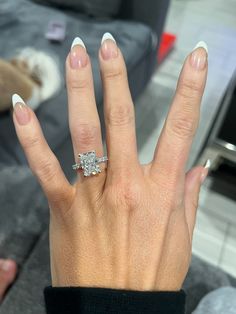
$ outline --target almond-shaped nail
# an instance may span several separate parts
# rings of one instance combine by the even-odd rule
[[[102,38],[101,43],[101,54],[103,59],[106,60],[112,59],[117,57],[118,55],[118,48],[115,40],[113,36],[109,33],[105,33]]]
[[[207,160],[204,165],[204,167],[201,178],[201,183],[203,183],[205,181],[207,176],[209,172],[210,166],[211,168],[211,163],[210,159],[207,159]]]
[[[70,56],[70,64],[72,69],[77,69],[85,67],[87,65],[88,59],[86,48],[85,44],[84,43],[81,38],[77,37],[73,40],[71,47]]]
[[[201,70],[205,69],[207,63],[208,55],[208,49],[207,45],[204,41],[200,41],[194,48],[191,54],[190,61],[192,66],[197,70]]]
[[[14,94],[12,97],[12,103],[14,111],[15,116],[17,121],[20,125],[27,125],[30,120],[30,112],[28,107],[25,103],[23,99],[17,94]]]

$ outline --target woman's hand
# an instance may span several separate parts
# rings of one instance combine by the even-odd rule
[[[49,201],[51,217],[50,228],[52,286],[70,286],[101,287],[137,290],[179,290],[187,273],[191,257],[192,236],[194,227],[200,187],[207,174],[207,168],[199,166],[185,174],[185,168],[193,138],[198,125],[201,100],[207,76],[207,52],[201,44],[186,59],[179,80],[175,96],[155,151],[153,159],[149,164],[140,165],[137,154],[134,107],[129,90],[125,63],[121,52],[110,35],[105,35],[99,54],[100,66],[104,92],[104,109],[106,129],[106,138],[108,161],[107,165],[101,164],[102,171],[99,175],[84,177],[82,172],[78,172],[78,180],[73,186],[69,184],[63,173],[57,160],[45,140],[34,112],[21,101],[17,96],[13,97],[14,109],[14,121],[18,137],[25,152],[32,170],[38,178]],[[69,110],[69,121],[75,159],[81,153],[96,150],[97,156],[104,156],[100,123],[95,100],[91,65],[89,57],[81,41],[76,39],[66,61],[67,83]]]

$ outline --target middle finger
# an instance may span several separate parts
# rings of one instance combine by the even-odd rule
[[[135,119],[134,108],[129,88],[126,67],[122,54],[111,34],[107,33],[103,36],[101,48],[99,52],[99,59],[104,91],[104,110],[106,129],[106,136],[108,156],[110,162],[108,165],[108,172],[111,170],[119,169],[119,174],[122,170],[127,173],[127,170],[137,169],[139,164],[137,151],[135,125]]]

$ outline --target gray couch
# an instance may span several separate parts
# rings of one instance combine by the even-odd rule
[[[68,10],[64,11],[51,7],[42,6],[26,0],[9,0],[1,3],[0,18],[0,57],[9,58],[17,48],[32,46],[56,55],[60,62],[61,72],[64,76],[64,61],[73,38],[78,35],[84,39],[92,59],[94,74],[97,103],[100,117],[103,123],[101,84],[96,56],[102,34],[107,31],[112,32],[123,52],[127,63],[130,86],[134,99],[142,92],[151,76],[156,64],[157,39],[161,35],[168,5],[168,0],[148,0],[144,2],[137,0],[127,1],[123,0],[120,12],[115,19],[92,19],[87,16]],[[5,113],[0,118],[0,251],[1,257],[10,257],[15,259],[19,265],[19,274],[17,280],[9,290],[0,310],[0,314],[45,314],[42,291],[45,286],[50,284],[48,236],[48,209],[47,202],[37,182],[30,172],[23,153],[16,137],[10,113]],[[72,151],[67,119],[66,91],[64,87],[57,96],[43,104],[36,112],[46,137],[51,147],[59,159],[65,172],[69,179],[73,179],[71,168],[73,162]],[[188,314],[195,308],[201,297],[209,291],[223,285],[232,285],[231,279],[224,273],[194,258],[189,274],[185,283],[185,287],[189,295],[187,309]],[[56,17],[65,20],[67,24],[67,37],[63,44],[51,44],[44,37],[45,28],[49,20]]]
[[[156,54],[158,42],[157,38],[161,35],[169,1],[163,0],[159,1],[151,0],[146,1],[144,6],[140,0],[128,1],[129,5],[123,7],[122,14],[116,19],[100,19],[90,18],[73,11],[64,11],[51,7],[36,4],[26,0],[10,0],[1,2],[0,19],[0,56],[7,58],[14,54],[17,49],[27,46],[33,46],[39,50],[43,50],[56,56],[60,62],[61,72],[64,76],[64,62],[74,37],[78,35],[85,41],[92,61],[93,67],[96,96],[100,117],[103,123],[101,83],[97,59],[97,55],[103,33],[109,31],[113,34],[123,52],[127,63],[130,86],[134,99],[141,93],[149,80],[155,68],[156,62]],[[70,165],[72,161],[72,152],[69,144],[70,138],[68,130],[66,92],[64,87],[57,96],[46,102],[36,111],[49,144],[58,156],[69,178],[73,175]],[[0,162],[9,165],[22,164],[26,163],[16,136],[10,115],[6,113],[5,116],[1,116],[0,131]],[[67,25],[67,38],[62,44],[52,44],[45,39],[44,35],[48,22],[56,18],[65,21]],[[143,5],[150,16],[142,10]],[[132,10],[131,2],[136,9]]]

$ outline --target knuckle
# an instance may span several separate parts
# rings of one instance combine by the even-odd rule
[[[185,80],[185,81],[180,84],[179,83],[178,90],[178,94],[183,98],[189,100],[193,99],[200,95],[202,91],[202,87],[196,82],[192,80]]]
[[[33,149],[35,148],[33,147],[39,146],[41,142],[40,138],[35,136],[26,136],[22,141],[22,146],[24,150]]]
[[[56,161],[48,160],[42,160],[41,162],[37,162],[37,166],[33,169],[31,168],[33,172],[39,179],[41,181],[45,183],[50,182],[56,177],[56,173],[55,169],[57,168],[57,163]]]
[[[85,147],[91,144],[96,142],[97,135],[99,131],[99,127],[98,126],[94,126],[87,124],[80,124],[78,128],[77,134],[78,136],[78,140],[81,146]]]
[[[110,69],[107,69],[103,74],[103,78],[108,81],[119,80],[120,80],[125,77],[126,74],[123,68],[119,66],[114,66]]]
[[[134,120],[134,116],[133,109],[130,105],[131,104],[114,104],[110,106],[108,107],[110,107],[107,111],[107,113],[106,118],[109,125],[114,126],[119,126],[126,125],[130,123]]]
[[[138,205],[140,202],[140,198],[141,192],[139,188],[137,188],[133,185],[129,184],[130,185],[127,185],[125,189],[124,189],[122,194],[123,196],[124,203],[126,204],[128,209],[131,210],[136,209]]]
[[[117,181],[116,184],[110,186],[107,192],[108,203],[111,204],[112,209],[113,208],[118,208],[119,210],[132,211],[136,209],[140,203],[141,191],[141,190],[140,186],[134,184],[128,183],[120,183],[120,185]]]
[[[54,158],[38,158],[37,162],[33,161],[30,161],[30,167],[33,173],[38,177],[40,181],[49,181],[53,178],[54,178],[58,164],[58,161],[53,159]],[[41,146],[41,141],[40,137],[28,137],[22,142],[22,146],[25,151],[29,151],[33,152],[29,154],[32,154],[35,149],[38,145],[37,151]]]
[[[190,117],[185,116],[177,117],[179,116],[176,117],[171,119],[169,123],[169,128],[174,135],[182,139],[192,138],[195,132],[197,126],[196,125],[196,120]]]
[[[82,90],[90,88],[89,87],[89,81],[86,79],[85,78],[71,77],[70,79],[69,77],[68,84],[68,89],[72,91]]]

